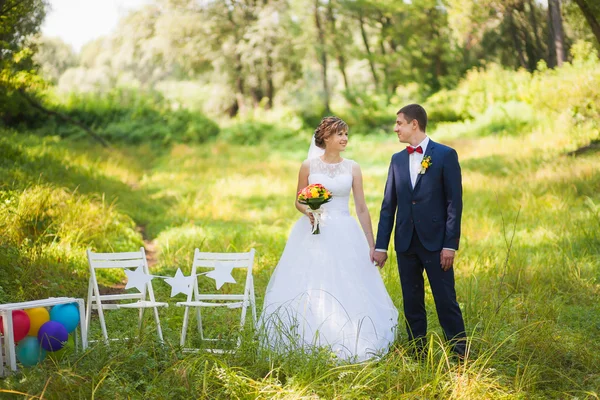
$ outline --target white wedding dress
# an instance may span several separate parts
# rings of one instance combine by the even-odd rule
[[[329,346],[339,359],[351,361],[361,361],[386,352],[395,338],[398,313],[387,292],[377,267],[370,262],[369,249],[365,236],[357,221],[349,212],[349,198],[353,180],[352,173],[353,161],[346,159],[336,164],[327,164],[317,157],[310,160],[309,184],[322,183],[333,195],[332,200],[322,206],[323,212],[320,225],[320,234],[313,235],[308,217],[301,217],[293,227],[283,253],[267,287],[262,314],[260,320],[266,333],[265,337],[269,348],[283,352],[301,347],[309,349],[315,346]]]

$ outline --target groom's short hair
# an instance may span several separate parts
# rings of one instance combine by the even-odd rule
[[[424,108],[418,104],[410,104],[401,108],[397,113],[397,115],[401,113],[403,114],[407,122],[411,123],[410,122],[415,119],[417,120],[420,128],[423,132],[426,132],[427,120],[427,114]]]

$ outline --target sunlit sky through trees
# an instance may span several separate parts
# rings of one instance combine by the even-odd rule
[[[148,0],[49,0],[51,8],[42,27],[42,32],[45,36],[58,37],[73,47],[78,52],[85,43],[111,32],[117,25],[119,18],[123,17],[128,11],[141,7]]]

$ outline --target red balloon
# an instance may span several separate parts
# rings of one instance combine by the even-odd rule
[[[12,312],[13,326],[13,335],[15,343],[21,340],[26,337],[29,331],[30,327],[30,320],[28,314],[21,310],[16,310]],[[4,328],[3,321],[2,317],[0,317],[0,334],[4,334]]]

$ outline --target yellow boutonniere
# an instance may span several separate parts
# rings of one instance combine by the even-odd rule
[[[430,156],[425,156],[421,162],[421,167],[420,174],[425,174],[426,170],[432,165],[431,158]]]

